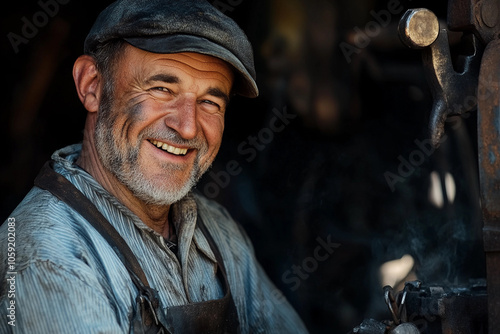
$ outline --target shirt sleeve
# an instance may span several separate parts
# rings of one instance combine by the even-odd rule
[[[0,298],[0,307],[3,312],[15,301],[14,322],[10,322],[3,320],[0,324],[0,333],[90,333],[128,333],[128,329],[121,327],[117,319],[116,313],[104,292],[97,282],[93,286],[92,279],[84,281],[77,275],[49,261],[43,261],[37,260],[15,275],[15,298],[9,298],[9,294],[3,294]]]

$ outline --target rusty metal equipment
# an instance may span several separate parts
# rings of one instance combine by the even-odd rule
[[[449,0],[448,7],[447,28],[441,27],[436,17],[428,9],[414,9],[407,11],[401,20],[399,29],[402,41],[411,48],[422,49],[424,66],[433,94],[434,102],[429,125],[429,135],[433,143],[437,147],[444,135],[445,124],[451,115],[459,115],[476,110],[478,114],[478,152],[481,205],[483,221],[483,238],[486,257],[487,279],[488,326],[490,334],[497,333],[500,328],[500,100],[500,2],[496,0]],[[469,44],[470,52],[462,57],[460,63],[453,63],[448,42],[448,30],[463,32],[463,43]],[[461,299],[454,298],[453,303],[447,302],[445,297],[442,302],[453,308]],[[443,328],[442,333],[456,333],[450,328]],[[474,333],[471,331],[459,331],[459,333]],[[455,309],[462,314],[465,310]]]
[[[407,282],[403,291],[395,294],[391,287],[384,287],[384,295],[386,303],[392,316],[392,320],[380,322],[369,318],[351,331],[357,334],[411,334],[416,333],[435,334],[497,334],[500,330],[500,0],[448,0],[447,24],[441,22],[430,10],[422,8],[408,10],[400,20],[399,31],[401,39],[408,47],[422,50],[424,68],[433,96],[433,106],[428,127],[430,140],[436,148],[445,137],[445,126],[452,116],[460,115],[477,110],[479,179],[480,183],[480,196],[483,225],[483,237],[487,274],[486,279],[473,281],[467,286],[456,286],[424,285],[420,282]],[[457,58],[452,57],[449,40],[449,31],[462,32],[461,44],[469,51]]]
[[[496,40],[489,43],[484,53],[481,69],[478,92],[478,112],[479,166],[481,202],[483,221],[483,239],[486,258],[490,334],[500,328],[500,126],[500,102],[500,40]]]
[[[384,287],[384,294],[386,302],[392,316],[392,320],[380,322],[373,319],[367,319],[350,333],[359,334],[481,334],[487,334],[488,322],[486,283],[485,279],[473,280],[466,286],[461,285],[457,286],[424,285],[419,281],[406,282],[404,289],[395,295],[390,286]]]
[[[429,133],[432,143],[437,147],[443,137],[445,124],[449,116],[460,115],[477,109],[476,95],[482,51],[479,41],[472,33],[465,35],[463,39],[469,39],[473,50],[471,54],[464,56],[462,65],[459,71],[455,70],[451,55],[447,28],[441,28],[437,18],[429,9],[413,9],[406,12],[400,22],[399,30],[402,41],[409,47],[422,50],[425,72],[430,85],[434,101],[429,124]]]
[[[435,333],[486,334],[488,321],[487,316],[487,303],[486,282],[483,280],[472,281],[468,286],[438,286],[440,285],[419,286],[411,285],[406,294],[406,304],[405,309],[407,320],[416,325],[420,333]]]

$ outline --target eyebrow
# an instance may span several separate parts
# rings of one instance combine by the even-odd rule
[[[180,83],[180,80],[176,75],[166,74],[162,73],[164,74],[156,74],[147,79],[146,82],[149,83],[156,81],[159,81],[172,84],[176,84]],[[223,99],[227,106],[229,104],[230,100],[230,98],[228,94],[224,93],[221,89],[215,87],[211,87],[207,89],[206,94],[207,94]]]
[[[215,97],[222,98],[225,102],[226,106],[229,104],[230,100],[230,99],[229,95],[225,93],[221,90],[219,88],[211,87],[206,92],[206,93]]]
[[[148,83],[155,81],[161,81],[167,83],[173,84],[177,84],[181,81],[180,80],[177,76],[168,74],[155,74],[146,80],[147,84]]]

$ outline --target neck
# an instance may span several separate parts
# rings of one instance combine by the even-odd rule
[[[96,120],[95,114],[92,114],[87,117],[81,154],[76,163],[85,170],[105,189],[135,214],[149,227],[167,239],[171,238],[170,228],[168,219],[170,206],[161,206],[148,204],[139,199],[106,168],[104,166],[98,156],[94,139],[93,132],[89,132],[88,129],[94,129]]]

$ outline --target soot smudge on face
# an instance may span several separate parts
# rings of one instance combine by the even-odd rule
[[[144,109],[141,103],[136,103],[138,104],[134,104],[125,110],[126,116],[127,116],[123,124],[121,129],[123,137],[129,142],[130,142],[130,130],[131,126],[143,120],[144,120],[143,114],[144,110]],[[141,138],[137,138],[139,142]]]

